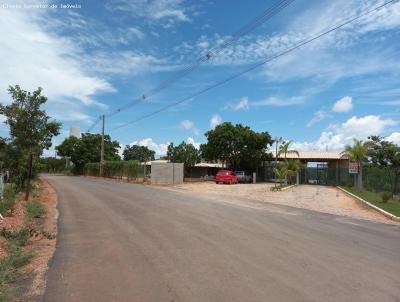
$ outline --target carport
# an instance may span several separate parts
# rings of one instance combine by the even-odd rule
[[[302,164],[302,168],[299,174],[298,181],[301,184],[310,184],[333,185],[343,185],[348,184],[351,180],[348,168],[349,161],[347,157],[342,154],[341,151],[331,152],[309,151],[299,151],[298,154],[291,152],[286,154],[286,159],[298,159]],[[285,154],[280,154],[277,159],[279,161],[285,160]],[[275,160],[275,152],[272,153]]]

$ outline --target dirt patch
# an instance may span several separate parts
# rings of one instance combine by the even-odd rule
[[[25,226],[26,216],[26,209],[25,207],[26,201],[23,200],[23,194],[18,195],[18,200],[14,206],[11,212],[8,216],[3,217],[3,219],[0,219],[0,232],[16,232],[20,230]],[[7,241],[4,237],[0,236],[0,259],[3,259],[7,254],[6,249],[6,245]]]
[[[38,301],[43,294],[46,286],[46,274],[48,270],[50,260],[54,253],[56,245],[57,227],[58,211],[56,207],[57,203],[57,195],[53,188],[44,179],[38,179],[39,191],[36,200],[42,204],[46,211],[46,214],[44,218],[34,219],[30,219],[27,224],[31,232],[31,237],[29,241],[29,244],[26,249],[33,252],[35,256],[26,268],[28,279],[23,281],[22,289],[19,290],[20,294],[19,301]]]
[[[200,193],[214,199],[219,196],[243,198],[247,199],[284,205],[338,215],[346,216],[380,222],[394,224],[399,224],[399,223],[388,219],[380,213],[368,207],[366,207],[357,200],[333,187],[305,185],[296,186],[283,191],[272,192],[271,188],[274,184],[265,183],[261,184],[218,185],[212,182],[203,182],[201,183],[188,183],[167,187],[166,188],[172,190]],[[235,198],[229,198],[229,202],[235,202]]]

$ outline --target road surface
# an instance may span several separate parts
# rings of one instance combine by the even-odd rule
[[[47,288],[42,301],[97,301],[147,302],[158,301],[227,301],[231,302],[260,301],[400,301],[400,227],[376,223],[270,204],[259,204],[250,202],[228,203],[159,188],[78,177],[56,176],[46,176],[59,195],[58,207],[60,212],[57,248],[48,273]]]

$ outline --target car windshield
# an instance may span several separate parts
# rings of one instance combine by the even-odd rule
[[[219,170],[218,175],[228,175],[231,173],[228,171],[220,171]]]

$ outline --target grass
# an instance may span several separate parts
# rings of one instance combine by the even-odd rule
[[[46,213],[46,210],[41,203],[35,200],[34,201],[26,203],[25,205],[27,212],[29,218],[39,218],[43,217]]]
[[[18,278],[22,274],[21,268],[30,262],[33,256],[33,253],[27,253],[23,251],[22,247],[25,246],[29,238],[30,234],[29,229],[22,229],[17,232],[2,232],[1,236],[4,236],[7,240],[7,256],[0,261],[0,302],[12,300],[13,294],[14,296],[12,285]]]
[[[285,188],[291,186],[295,184],[287,184],[281,183],[283,184],[280,184],[276,186],[271,187],[270,190],[273,191],[280,191]]]
[[[400,201],[398,200],[391,199],[386,203],[382,202],[382,197],[381,193],[377,193],[365,190],[361,191],[356,190],[354,187],[346,187],[345,189],[350,192],[359,197],[384,210],[396,216],[400,217]]]
[[[17,196],[17,191],[15,185],[11,183],[6,183],[4,189],[4,198],[5,199],[0,202],[0,211],[1,215],[5,216],[10,213],[12,209],[16,202]]]

